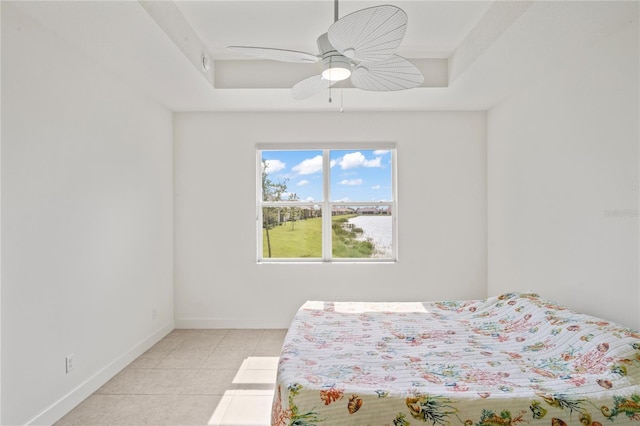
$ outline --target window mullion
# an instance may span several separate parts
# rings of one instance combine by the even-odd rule
[[[332,208],[330,200],[330,150],[324,148],[323,153],[323,159],[322,163],[323,167],[323,205],[322,216],[323,220],[322,227],[322,233],[323,261],[330,261],[332,253],[332,234],[331,230],[332,222]]]

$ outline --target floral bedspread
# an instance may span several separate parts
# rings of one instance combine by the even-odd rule
[[[509,293],[483,300],[413,303],[307,302],[299,309],[285,339],[280,359],[271,420],[272,426],[291,425],[443,425],[488,426],[529,424],[572,425],[640,424],[640,333],[605,320],[576,312],[543,299],[534,294]]]

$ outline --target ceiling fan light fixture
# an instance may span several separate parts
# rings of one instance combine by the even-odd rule
[[[322,78],[326,80],[333,81],[341,81],[346,79],[351,76],[351,64],[349,60],[345,57],[341,55],[336,55],[323,59],[323,67]]]

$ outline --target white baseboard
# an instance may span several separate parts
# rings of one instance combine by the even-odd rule
[[[170,321],[143,340],[128,351],[97,372],[66,395],[25,424],[28,425],[51,425],[60,419],[97,390],[129,364],[160,340],[172,331],[175,327],[174,321]]]
[[[290,324],[290,320],[276,319],[240,319],[236,318],[232,319],[214,318],[184,318],[175,320],[175,328],[178,329],[283,329],[288,328]]]

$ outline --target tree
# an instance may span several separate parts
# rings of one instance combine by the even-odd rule
[[[298,207],[290,207],[286,210],[288,210],[289,220],[291,223],[291,230],[294,230],[295,221],[297,220],[300,214],[300,208]],[[295,193],[290,193],[288,199],[290,201],[298,201],[299,199],[298,195]]]
[[[263,159],[262,162],[262,197],[263,201],[282,201],[282,196],[287,190],[286,180],[279,182],[274,182],[269,178],[267,173],[268,165],[267,161]],[[269,230],[280,223],[281,217],[281,209],[277,207],[265,207],[263,210],[263,227],[266,232],[268,251],[268,257],[272,257],[270,238]]]

